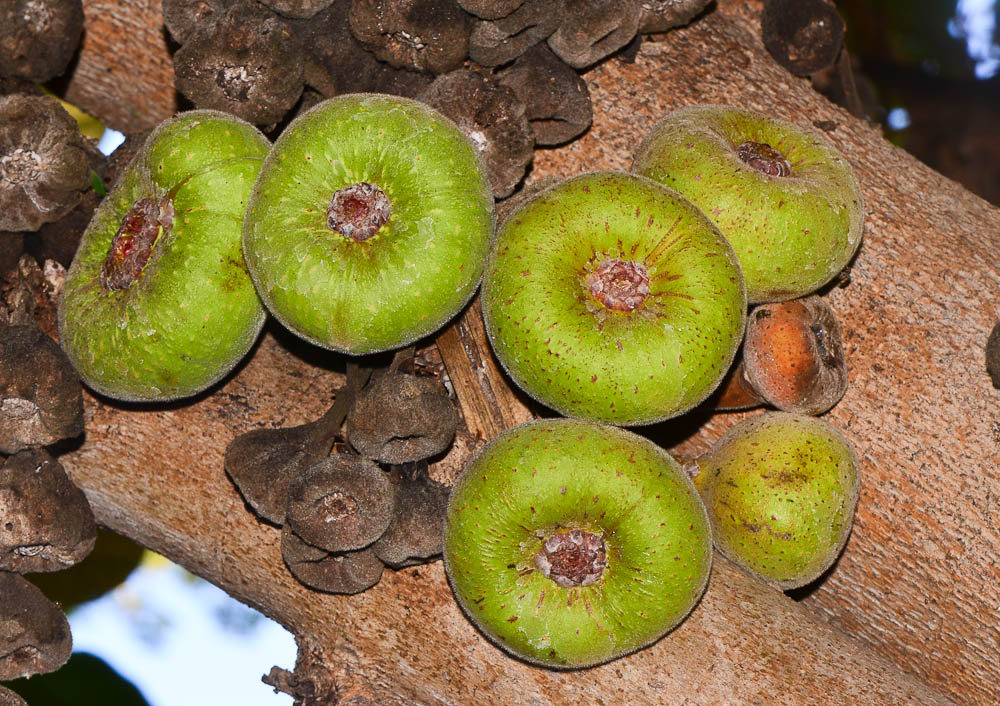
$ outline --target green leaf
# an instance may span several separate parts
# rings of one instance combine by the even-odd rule
[[[107,189],[100,177],[95,171],[91,170],[91,185],[94,191],[99,195],[103,197],[107,194]]]

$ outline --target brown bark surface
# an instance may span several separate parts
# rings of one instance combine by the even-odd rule
[[[1000,490],[1000,393],[991,387],[983,362],[986,336],[1000,314],[1000,212],[891,145],[874,128],[855,120],[775,65],[758,41],[756,6],[721,1],[717,10],[691,26],[643,47],[634,65],[611,59],[586,74],[595,104],[595,125],[585,137],[558,150],[538,151],[531,179],[626,167],[643,134],[673,107],[696,103],[734,103],[804,124],[828,119],[837,125],[827,135],[856,168],[868,209],[864,244],[854,264],[850,286],[829,293],[841,321],[852,381],[849,392],[827,418],[852,437],[863,460],[863,491],[852,538],[836,568],[801,604],[765,590],[718,560],[711,587],[688,621],[651,649],[597,669],[574,673],[550,673],[510,660],[479,637],[454,606],[439,565],[388,574],[375,590],[354,598],[323,596],[298,587],[281,565],[276,530],[255,523],[222,473],[222,451],[233,436],[253,426],[300,423],[320,414],[341,378],[330,368],[343,364],[281,337],[282,345],[267,337],[247,366],[209,397],[169,408],[125,408],[89,401],[87,440],[63,462],[88,493],[102,522],[167,555],[290,627],[310,654],[349,665],[385,702],[604,703],[916,703],[930,698],[914,683],[815,616],[821,616],[967,704],[1000,702],[996,676],[1000,671],[1000,535],[995,518]],[[685,454],[704,450],[741,416],[696,413],[646,431]],[[112,123],[126,115],[100,95],[80,89],[80,106]],[[163,89],[162,75],[153,71],[141,94]],[[134,18],[130,7],[116,3],[116,12]],[[129,109],[148,118],[140,101]]]
[[[797,705],[831,703],[936,704],[948,702],[883,657],[823,621],[819,615],[717,558],[710,586],[699,606],[681,626],[653,647],[604,666],[576,672],[553,672],[516,661],[486,641],[462,615],[450,592],[441,563],[386,573],[376,587],[358,596],[334,596],[311,591],[298,584],[281,562],[279,529],[258,522],[246,508],[222,469],[226,443],[236,434],[258,426],[299,424],[319,415],[342,382],[343,359],[303,348],[279,332],[280,341],[268,334],[247,365],[214,394],[168,410],[109,404],[87,397],[87,442],[61,460],[87,493],[101,522],[160,552],[282,623],[295,634],[315,677],[339,690],[339,698],[352,689],[370,695],[377,704],[650,704],[677,703],[700,704],[757,703]]]
[[[147,131],[177,111],[178,100],[173,81],[173,67],[168,45],[168,33],[163,25],[161,0],[82,0],[85,19],[85,28],[78,56],[73,64],[64,96],[67,100],[98,118],[107,126],[126,133]]]

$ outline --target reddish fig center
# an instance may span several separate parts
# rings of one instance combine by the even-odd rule
[[[100,281],[104,289],[108,291],[124,290],[138,279],[152,254],[154,245],[161,233],[169,230],[172,225],[174,214],[172,202],[166,198],[158,202],[148,198],[142,198],[136,202],[124,217],[114,237],[100,273]]]
[[[324,513],[323,520],[328,523],[337,522],[358,512],[359,506],[356,500],[352,497],[340,491],[338,491],[325,495],[319,502]]]
[[[746,141],[737,148],[737,155],[741,161],[754,169],[770,176],[785,177],[791,175],[791,167],[789,162],[782,153],[765,143]]]
[[[0,175],[4,180],[17,185],[37,180],[41,173],[41,159],[35,152],[19,148],[0,158]]]
[[[391,214],[390,202],[386,194],[375,185],[365,182],[340,189],[333,196],[327,209],[327,222],[329,227],[340,234],[357,242],[362,242],[374,236],[389,219]]]
[[[568,588],[593,584],[600,578],[607,565],[606,547],[601,536],[581,529],[574,529],[567,532],[553,534],[546,539],[541,550],[535,556],[535,567],[558,585]]]
[[[634,310],[642,304],[650,293],[648,272],[645,266],[638,262],[609,259],[602,263],[587,276],[587,284],[591,295],[605,307],[616,311],[629,312]]]

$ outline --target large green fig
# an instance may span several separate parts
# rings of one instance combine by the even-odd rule
[[[705,215],[678,194],[646,178],[614,171],[577,176],[544,190],[511,214],[499,229],[484,275],[482,302],[485,325],[496,355],[513,380],[533,397],[565,415],[621,425],[647,424],[679,415],[701,402],[715,389],[732,362],[744,331],[746,304],[742,276],[731,246]]]
[[[244,224],[244,249],[251,275],[269,311],[293,333],[320,346],[357,356],[403,346],[437,330],[470,299],[479,283],[494,224],[493,200],[482,162],[474,146],[449,119],[424,104],[404,98],[375,94],[346,94],[322,102],[294,120],[278,138],[255,186]]]
[[[506,431],[489,444],[469,463],[452,492],[446,516],[444,560],[455,596],[466,614],[495,643],[520,658],[553,668],[583,667],[605,662],[650,644],[671,630],[691,611],[707,584],[712,556],[708,519],[697,493],[678,463],[650,441],[621,429],[578,420],[534,421]]]
[[[744,274],[750,304],[793,299],[809,294],[831,280],[849,261],[861,242],[864,208],[859,185],[847,160],[818,132],[747,110],[723,106],[696,106],[678,109],[659,122],[641,144],[631,169],[675,189],[704,211],[732,243]]]
[[[266,314],[246,269],[241,248],[241,222],[250,191],[270,144],[252,125],[217,111],[197,110],[180,114],[156,128],[98,209],[84,235],[67,277],[57,309],[61,343],[84,382],[97,392],[113,398],[132,401],[164,401],[195,395],[219,380],[246,355],[261,330]]]

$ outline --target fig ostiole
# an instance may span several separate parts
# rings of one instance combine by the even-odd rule
[[[499,361],[518,385],[535,398],[564,415],[627,426],[652,423],[677,416],[703,401],[719,384],[734,359],[744,331],[746,302],[742,276],[733,250],[719,231],[699,210],[676,193],[648,179],[625,173],[601,172],[572,177],[541,192],[516,209],[499,228],[485,271],[481,303],[486,329]]]
[[[95,391],[111,398],[130,401],[167,401],[195,395],[221,379],[247,354],[267,316],[246,269],[241,248],[241,219],[250,190],[269,148],[269,141],[252,125],[217,111],[197,110],[183,113],[161,124],[150,136],[96,212],[81,241],[64,286],[58,306],[59,335],[63,347],[84,382]]]
[[[632,170],[677,190],[706,213],[732,243],[744,274],[750,304],[788,300],[810,294],[832,280],[848,263],[861,243],[864,210],[861,189],[848,161],[818,132],[775,118],[735,107],[706,105],[681,108],[664,117],[645,138],[635,155]]]
[[[713,540],[718,551],[751,573],[784,590],[803,586],[819,578],[836,560],[849,536],[860,489],[859,459],[850,441],[828,421],[808,415],[782,412],[766,412],[748,418],[730,429],[708,452],[693,462],[694,482],[703,499],[711,521]]]
[[[707,514],[692,484],[678,463],[650,441],[626,430],[581,420],[554,419],[527,423],[502,433],[473,458],[453,488],[446,513],[444,544],[445,567],[457,600],[472,622],[492,641],[518,658],[551,668],[579,668],[603,663],[649,645],[670,631],[692,610],[707,584],[711,562],[711,540]]]
[[[247,263],[261,297],[274,316],[297,336],[323,347],[357,356],[398,348],[438,330],[470,299],[479,283],[494,224],[493,200],[484,167],[473,145],[450,120],[428,106],[409,99],[377,94],[344,94],[321,103],[296,118],[277,139],[255,185],[245,217],[243,241]]]

